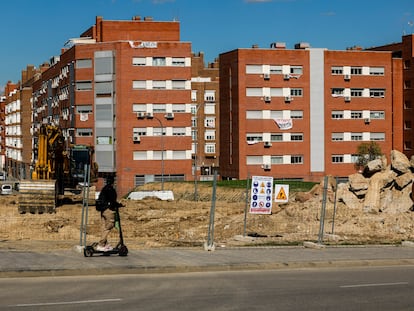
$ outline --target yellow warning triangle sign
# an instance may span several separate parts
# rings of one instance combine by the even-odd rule
[[[277,195],[276,199],[279,200],[287,200],[287,196],[283,187],[281,187]]]

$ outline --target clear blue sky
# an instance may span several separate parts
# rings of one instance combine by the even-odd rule
[[[150,16],[159,21],[180,20],[181,40],[191,42],[193,52],[204,52],[206,61],[210,62],[221,53],[238,48],[247,48],[256,43],[261,47],[269,47],[271,42],[285,42],[288,48],[293,48],[294,44],[300,42],[307,42],[313,47],[341,50],[354,45],[368,47],[400,41],[403,34],[414,33],[414,0],[179,0],[15,0],[1,2],[0,34],[0,93],[8,80],[15,82],[21,79],[21,71],[28,64],[38,66],[52,56],[60,54],[60,50],[69,38],[77,37],[95,23],[96,16],[101,16],[106,20],[129,20],[136,15],[143,17]]]

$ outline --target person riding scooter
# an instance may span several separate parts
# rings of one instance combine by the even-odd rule
[[[102,232],[101,240],[98,243],[96,250],[101,251],[110,251],[114,249],[108,244],[108,237],[111,231],[115,226],[117,208],[124,206],[117,201],[117,193],[114,187],[114,177],[109,175],[106,179],[106,184],[101,191],[98,200],[102,206],[100,209],[101,214]]]

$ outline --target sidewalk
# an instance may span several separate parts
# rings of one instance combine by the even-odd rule
[[[212,271],[223,271],[257,269],[316,268],[318,267],[331,268],[363,266],[414,265],[414,249],[413,245],[400,246],[384,246],[326,247],[322,248],[288,247],[255,247],[219,248],[213,251],[207,251],[201,248],[174,248],[130,250],[128,256],[122,257],[117,255],[85,257],[76,247],[68,250],[56,250],[49,252],[36,252],[16,250],[0,250],[0,277],[48,276],[115,274],[133,274],[179,272]]]

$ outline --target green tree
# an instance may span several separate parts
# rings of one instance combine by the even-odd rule
[[[361,143],[357,148],[357,159],[355,163],[355,168],[358,170],[362,170],[366,167],[367,163],[371,161],[379,158],[382,156],[382,152],[380,147],[377,143],[373,142],[368,142],[370,143]]]

